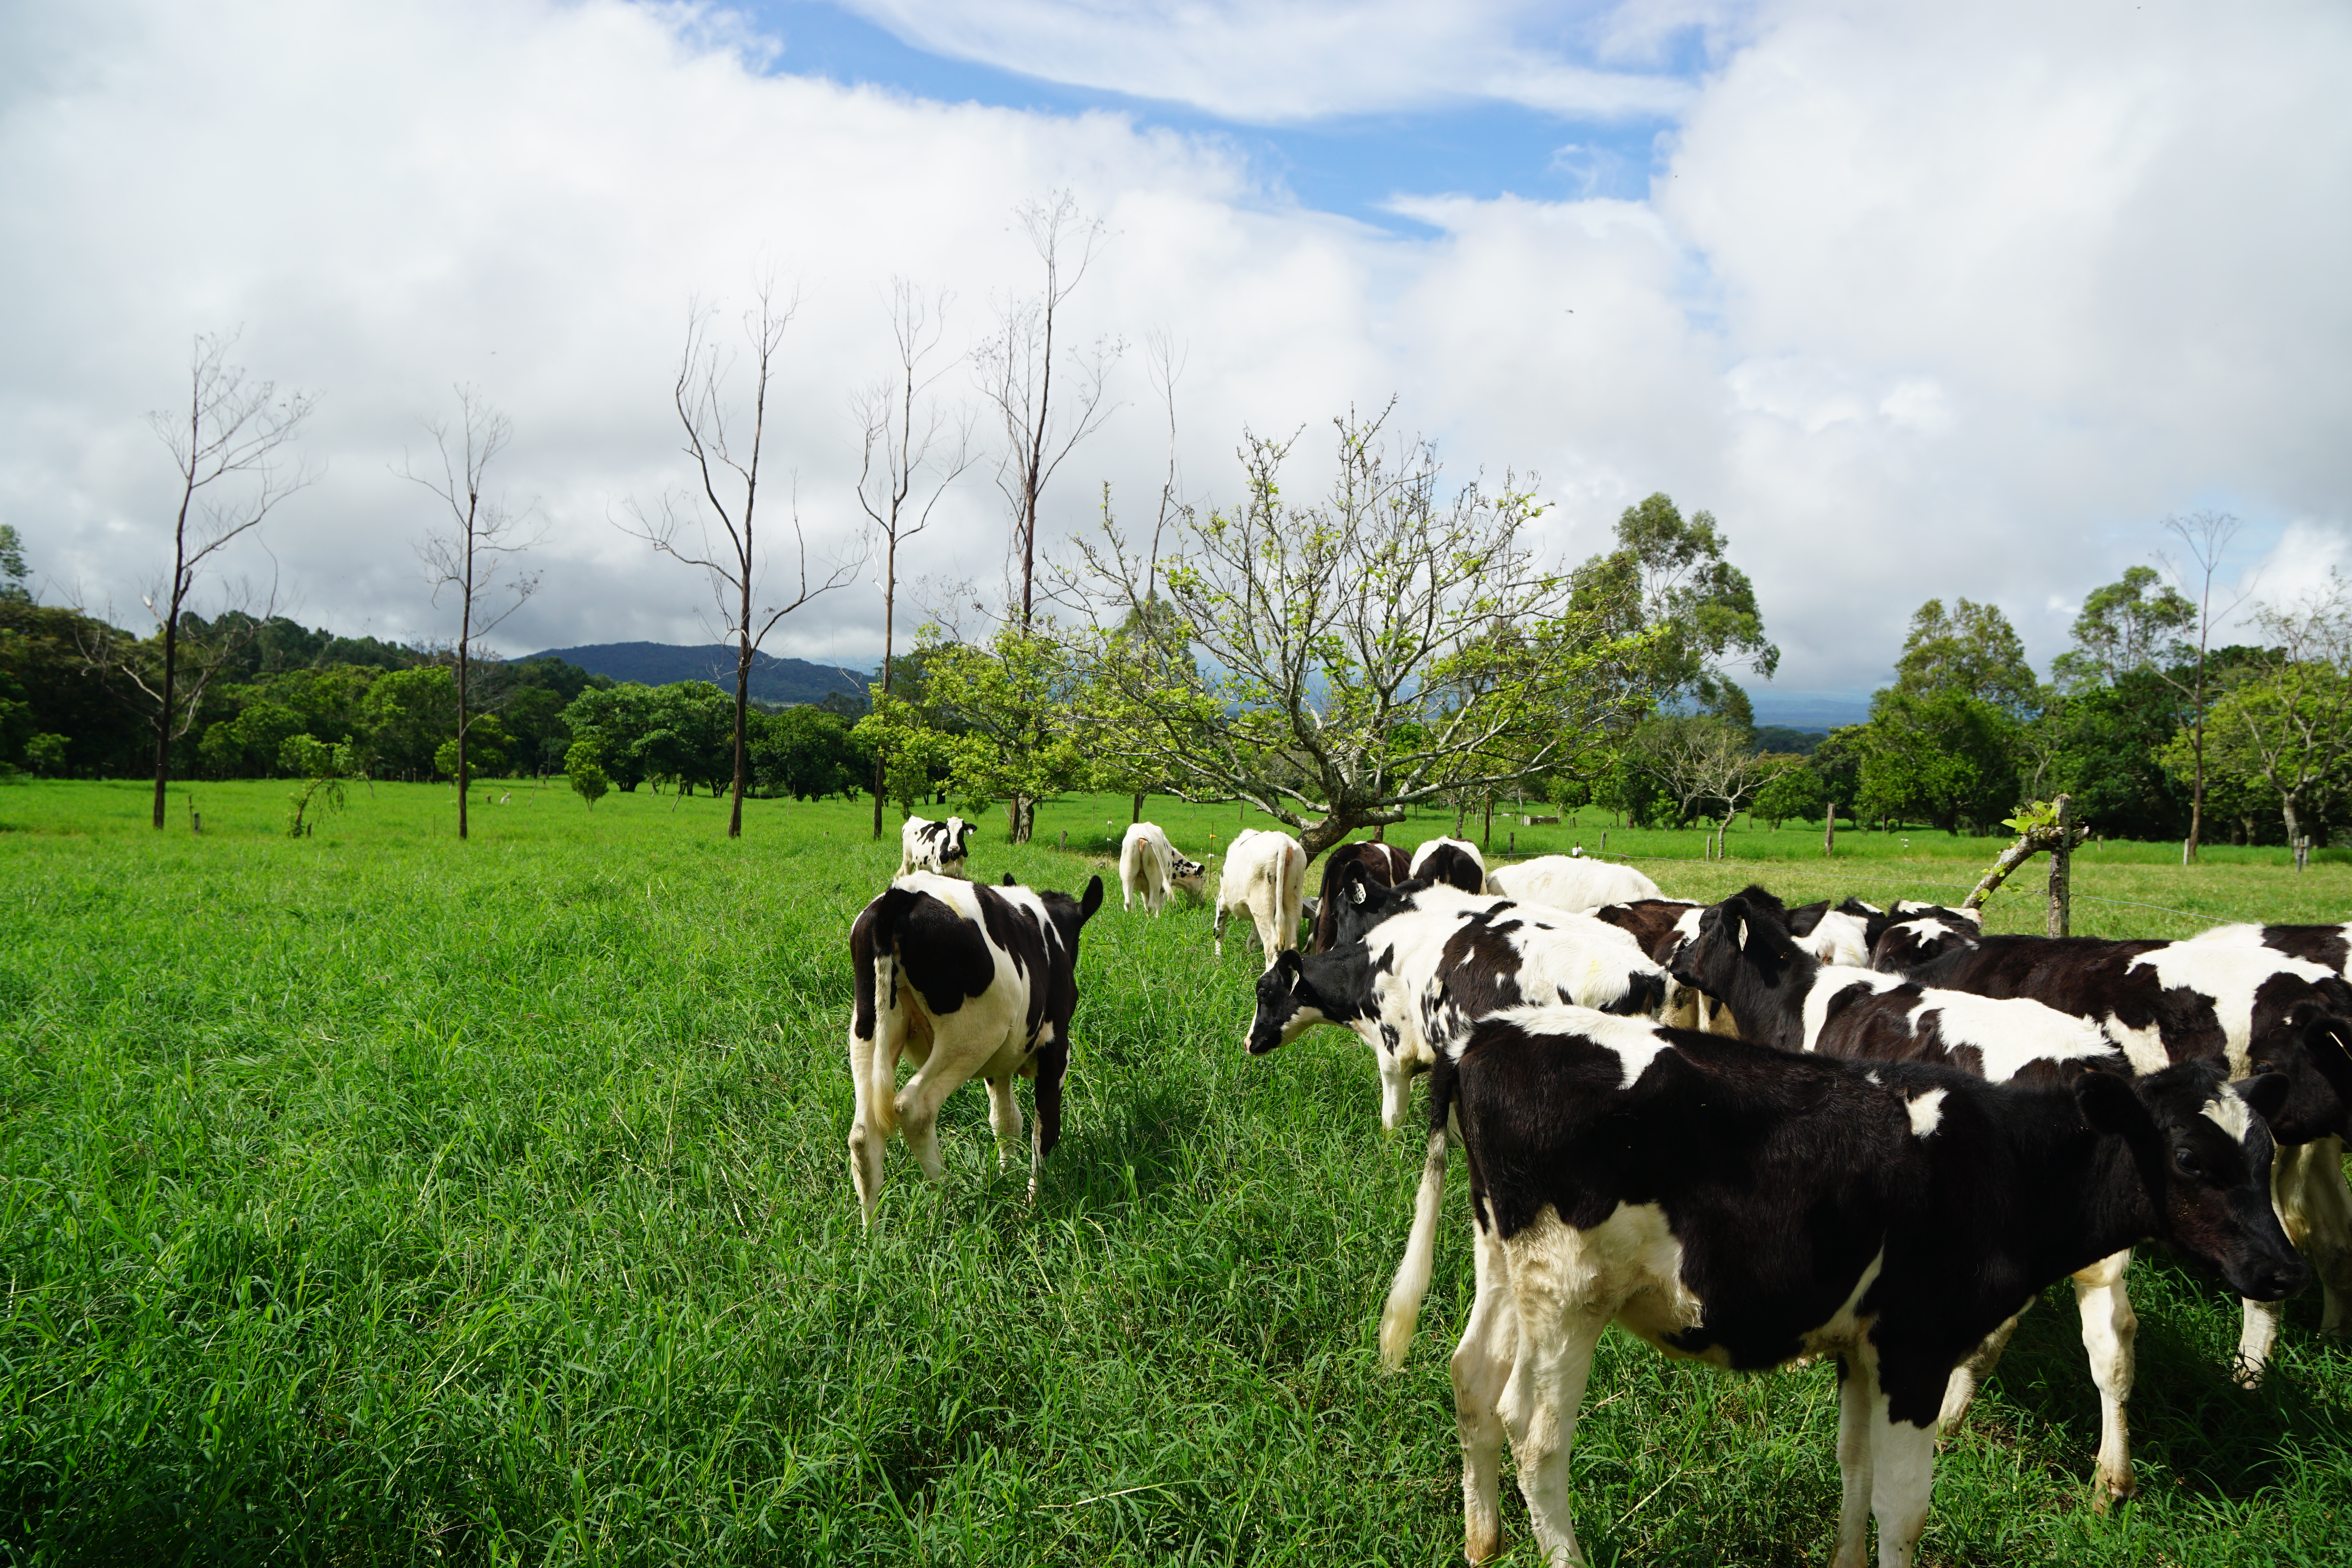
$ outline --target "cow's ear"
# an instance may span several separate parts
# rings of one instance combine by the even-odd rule
[[[1079,903],[1079,919],[1081,925],[1099,910],[1103,900],[1103,880],[1098,875],[1090,879],[1081,897]]]
[[[2079,1076],[2074,1092],[2085,1121],[2095,1131],[2123,1137],[2128,1143],[2140,1144],[2160,1137],[2153,1116],[2128,1080],[2117,1074],[2092,1069]]]
[[[1369,900],[1369,878],[1360,862],[1350,864],[1346,873],[1345,890],[1349,903],[1360,908]]]
[[[1008,870],[1003,874],[1002,885],[1007,888],[1020,886],[1014,874]]]
[[[2290,1080],[2284,1073],[2264,1072],[2234,1085],[2235,1091],[2243,1102],[2267,1124],[2274,1121],[2286,1103],[2291,1088]]]

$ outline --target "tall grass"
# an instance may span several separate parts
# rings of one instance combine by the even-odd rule
[[[283,786],[195,786],[205,832],[147,830],[138,787],[60,784],[0,790],[0,1552],[36,1562],[1453,1563],[1461,1539],[1446,1353],[1470,1292],[1458,1195],[1419,1345],[1402,1375],[1376,1371],[1373,1319],[1405,1231],[1418,1152],[1381,1134],[1363,1047],[1328,1029],[1261,1061],[1239,1051],[1256,954],[1245,939],[1212,959],[1205,910],[1100,915],[1087,931],[1065,1139],[1032,1205],[1023,1168],[997,1171],[979,1092],[953,1098],[941,1120],[950,1179],[929,1188],[895,1146],[877,1226],[861,1234],[845,1167],[847,921],[897,865],[852,805],[755,803],[733,844],[719,801],[614,795],[590,814],[569,795],[494,787],[458,845],[446,789],[377,784],[307,840],[282,838]],[[2111,1519],[2086,1509],[2096,1406],[2063,1291],[2030,1317],[1984,1400],[1945,1453],[1926,1548],[1937,1562],[2336,1563],[2352,1479],[2352,1365],[2298,1300],[2269,1385],[2248,1396],[2225,1376],[2237,1311],[2217,1285],[2155,1258],[2134,1270],[2144,1330],[2134,1417],[2144,1498]],[[1675,1365],[1613,1335],[1602,1347],[1575,1458],[1580,1528],[1597,1563],[1801,1563],[1824,1554],[1836,1518],[1833,1381],[1823,1367],[1737,1379]],[[2077,885],[2223,918],[2352,913],[2347,868],[2137,865],[2090,856]],[[1126,818],[1123,801],[1046,806],[1035,847],[976,841],[974,871],[1076,889]],[[1757,876],[1798,896],[1801,863],[1656,866],[1668,891],[1712,894]],[[1853,873],[1970,882],[1955,857],[1870,855]],[[1196,856],[1231,808],[1147,807]],[[1995,917],[2038,929],[2037,900],[2003,894]]]

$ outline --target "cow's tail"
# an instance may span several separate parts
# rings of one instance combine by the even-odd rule
[[[1402,1368],[1433,1274],[1434,1246],[1448,1160],[1449,1125],[1456,1074],[1452,1059],[1441,1053],[1433,1072],[1429,1091],[1430,1122],[1423,1171],[1419,1187],[1410,1240],[1386,1301],[1379,1327],[1380,1352],[1383,1368],[1391,1371]]]
[[[1297,927],[1302,905],[1305,858],[1303,849],[1294,843],[1285,843],[1276,859],[1276,911],[1277,951],[1297,946]]]
[[[870,965],[857,976],[856,1023],[869,1026],[860,1044],[863,1049],[856,1087],[867,1124],[887,1137],[898,1127],[896,1071],[906,1040],[906,1015],[898,943],[904,919],[919,895],[911,890],[893,887],[875,901],[875,921],[866,934],[870,942]]]

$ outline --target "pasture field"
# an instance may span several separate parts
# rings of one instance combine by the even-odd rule
[[[864,805],[751,802],[741,842],[723,838],[724,802],[615,793],[591,813],[558,789],[490,785],[461,846],[446,787],[364,785],[308,840],[282,837],[285,784],[194,785],[205,832],[148,830],[144,785],[44,783],[0,789],[0,1555],[18,1563],[1454,1563],[1462,1542],[1447,1356],[1471,1288],[1459,1179],[1418,1342],[1403,1373],[1378,1372],[1373,1325],[1408,1226],[1420,1140],[1382,1136],[1364,1047],[1332,1029],[1257,1061],[1239,1049],[1257,956],[1246,936],[1213,960],[1205,910],[1122,916],[1116,889],[1085,937],[1065,1134],[1034,1205],[992,1160],[982,1092],[959,1093],[941,1118],[949,1181],[930,1189],[895,1143],[877,1229],[861,1234],[845,1164],[848,921],[896,868],[897,844],[869,841]],[[2352,1553],[2352,1353],[2316,1336],[2317,1300],[2295,1300],[2267,1386],[2248,1395],[2226,1373],[2239,1314],[2218,1285],[2156,1255],[2132,1272],[2142,1327],[2134,1423],[2141,1499],[2108,1517],[2087,1507],[2097,1412],[2063,1285],[2033,1312],[1940,1465],[1924,1558],[1933,1563],[2332,1564]],[[1580,1532],[1596,1563],[1800,1563],[1826,1558],[1838,1510],[1833,1373],[1818,1365],[1742,1378],[1677,1365],[1614,1334],[1602,1342],[1574,1454]],[[2209,920],[2352,917],[2352,868],[2326,863],[2298,878],[2271,851],[2223,852],[2184,872],[2173,847],[2108,846],[2077,859],[2078,931],[2183,935]],[[1611,835],[1672,893],[1711,897],[1757,877],[1797,900],[1835,892],[1958,898],[1998,842],[1843,834],[1834,868],[1797,826],[1732,834],[1730,862],[1694,865],[1698,834]],[[1041,808],[1038,846],[1007,847],[992,817],[973,844],[974,872],[1075,890],[1128,816],[1126,801],[1080,800]],[[1198,858],[1235,813],[1154,800],[1146,811]],[[2040,929],[2039,871],[1994,901],[1996,929]],[[1598,843],[1591,812],[1580,828],[1518,830],[1522,852]],[[1505,1487],[1510,1562],[1532,1561],[1515,1490]]]

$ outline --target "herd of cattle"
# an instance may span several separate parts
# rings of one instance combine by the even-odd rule
[[[1534,1531],[1550,1562],[1578,1563],[1566,1458],[1598,1336],[1612,1321],[1670,1353],[1740,1370],[1832,1354],[1840,1367],[1843,1500],[1834,1564],[1860,1568],[1874,1516],[1880,1564],[1908,1564],[1926,1521],[1936,1434],[1958,1418],[2039,1290],[2071,1276],[2102,1413],[2095,1504],[2132,1492],[2126,1420],[2137,1321],[2124,1282],[2131,1246],[2158,1238],[2220,1275],[2244,1301],[2237,1378],[2259,1381],[2287,1297],[2319,1276],[2326,1331],[2339,1332],[2352,1285],[2352,1203],[2341,1161],[2352,1109],[2352,926],[2227,926],[2174,942],[1984,935],[1975,910],[1848,900],[1792,909],[1756,886],[1713,905],[1668,899],[1630,867],[1557,855],[1487,870],[1471,844],[1340,846],[1308,899],[1302,847],[1283,833],[1240,834],[1222,858],[1214,923],[1246,912],[1265,952],[1245,1048],[1262,1055],[1322,1023],[1352,1029],[1379,1062],[1383,1124],[1402,1125],[1412,1078],[1429,1077],[1426,1159],[1406,1250],[1379,1325],[1383,1361],[1402,1364],[1427,1289],[1450,1152],[1463,1152],[1472,1198],[1476,1294],[1453,1361],[1469,1558],[1499,1551],[1498,1468],[1507,1435]],[[894,1127],[932,1179],[942,1175],[934,1126],[944,1096],[974,1077],[986,1081],[1002,1159],[1022,1130],[1012,1079],[1034,1079],[1031,1185],[1058,1134],[1080,929],[1104,900],[1098,876],[1077,897],[966,879],[968,824],[908,822],[900,875],[854,922],[852,1177],[870,1225]],[[1140,823],[1121,846],[1122,891],[1156,916],[1172,889],[1202,898],[1207,871]]]

